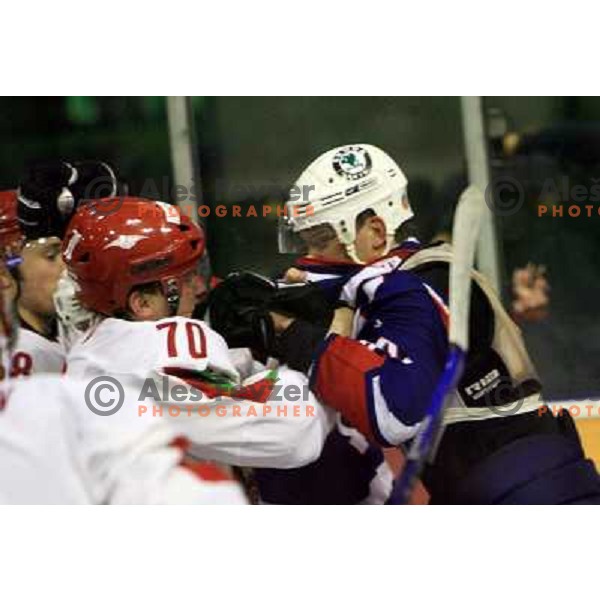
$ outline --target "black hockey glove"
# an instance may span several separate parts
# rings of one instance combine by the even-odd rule
[[[289,285],[274,281],[252,272],[237,272],[230,275],[210,292],[207,303],[207,317],[211,327],[224,337],[230,347],[249,347],[259,359],[277,355],[277,340],[270,312],[276,312],[289,317],[299,318],[312,323],[329,325],[333,314],[320,289],[312,284],[297,284]]]

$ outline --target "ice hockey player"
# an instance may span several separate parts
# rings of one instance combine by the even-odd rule
[[[78,161],[70,163],[59,160],[44,162],[35,162],[28,166],[23,175],[16,193],[11,193],[10,200],[14,203],[25,242],[22,252],[22,263],[11,271],[14,280],[11,286],[11,293],[16,297],[17,309],[21,327],[18,341],[14,351],[10,368],[11,376],[16,377],[45,372],[60,373],[64,368],[64,353],[57,339],[57,326],[53,297],[60,276],[65,267],[61,257],[61,240],[69,220],[80,200],[104,194],[111,195],[116,192],[116,179],[111,167],[99,161]],[[8,196],[4,201],[9,202]]]
[[[185,453],[186,441],[178,436],[165,419],[137,417],[137,395],[124,388],[122,408],[109,418],[91,411],[86,402],[86,382],[51,374],[35,374],[25,379],[5,379],[0,385],[0,503],[31,504],[78,504],[155,503],[230,504],[246,502],[244,492],[228,471],[214,464],[193,460]],[[18,328],[10,272],[19,264],[22,239],[13,205],[2,202],[0,208],[0,355],[3,364],[9,363]]]
[[[380,448],[368,442],[362,433],[342,422],[338,412],[335,426],[327,437],[321,453],[317,460],[308,465],[294,469],[254,469],[254,478],[261,500],[273,504],[383,504],[388,500],[392,490],[393,474]],[[334,312],[328,308],[317,286],[286,286],[253,272],[233,272],[211,290],[204,310],[198,312],[210,321],[210,326],[223,336],[230,348],[250,348],[257,359],[264,362],[269,357],[280,356],[270,314],[274,312],[290,314],[321,325],[326,329]],[[306,372],[307,363],[287,363],[288,367]]]
[[[389,499],[392,489],[393,473],[386,461],[382,450],[368,441],[362,433],[342,422],[338,412],[335,416],[335,425],[327,437],[320,455],[315,461],[303,467],[286,469],[254,469],[253,478],[262,501],[275,504],[383,504]],[[230,348],[250,348],[257,359],[264,362],[267,358],[279,355],[270,315],[273,310],[295,315],[311,322],[319,323],[326,328],[334,312],[328,308],[317,286],[286,286],[253,272],[238,272],[231,274],[212,289],[205,306],[197,312],[210,321],[210,326],[223,336]],[[304,371],[306,365],[300,363],[286,366]]]
[[[321,155],[302,173],[294,188],[308,191],[307,197],[289,200],[280,231],[281,250],[297,250],[295,242],[302,241],[306,255],[287,276],[315,282],[327,292],[332,302],[345,304],[337,310],[326,339],[308,324],[277,316],[276,327],[282,332],[283,346],[293,346],[292,355],[309,346],[313,347],[311,382],[317,397],[342,413],[348,422],[383,447],[409,443],[423,417],[447,354],[448,268],[453,253],[447,244],[424,248],[413,238],[394,245],[394,233],[413,216],[407,194],[407,180],[397,164],[385,153],[372,145],[360,144],[336,148]],[[544,407],[540,383],[517,327],[510,319],[486,279],[476,273],[472,302],[470,351],[467,368],[454,399],[445,414],[446,427],[434,461],[424,473],[424,482],[434,503],[568,503],[600,501],[599,477],[592,463],[585,459],[573,422],[567,413],[556,417]]]
[[[5,293],[17,301],[18,316],[21,323],[20,334],[8,370],[11,377],[27,376],[35,372],[50,372],[59,373],[63,369],[64,361],[63,354],[54,336],[52,296],[58,275],[62,269],[62,261],[60,257],[60,240],[54,245],[43,240],[42,243],[27,242],[21,253],[27,258],[10,269]],[[13,214],[16,223],[17,203],[17,190],[0,191],[3,214]]]
[[[223,339],[204,323],[190,318],[196,301],[197,282],[196,267],[205,247],[203,232],[190,219],[168,204],[136,198],[124,198],[119,210],[109,215],[99,215],[94,202],[80,208],[72,219],[63,244],[63,256],[70,275],[78,289],[78,298],[82,309],[96,315],[95,325],[71,347],[67,361],[67,374],[89,380],[105,373],[128,383],[171,416],[179,431],[194,441],[194,455],[234,466],[292,468],[312,462],[319,456],[324,440],[331,426],[331,416],[308,391],[306,376],[286,368],[256,374],[250,353],[232,355]],[[173,401],[170,389],[183,385],[189,396]],[[305,392],[300,400],[285,393],[292,385]],[[190,394],[199,390],[201,398]]]

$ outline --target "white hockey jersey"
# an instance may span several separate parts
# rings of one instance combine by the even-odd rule
[[[195,463],[186,458],[176,434],[166,419],[138,417],[136,396],[125,387],[121,409],[108,417],[91,412],[86,401],[86,383],[57,376],[48,375],[7,382],[0,389],[0,503],[34,504],[85,504],[150,503],[235,504],[247,502],[242,488],[227,472],[216,465]]]
[[[50,373],[62,373],[65,365],[65,358],[63,350],[58,342],[52,341],[34,331],[21,327],[19,331],[15,347],[11,353],[10,370],[10,378],[16,378],[35,374]]]
[[[319,457],[326,437],[334,424],[333,414],[318,403],[308,388],[308,380],[304,375],[283,366],[274,373],[263,372],[243,381],[238,353],[236,366],[224,339],[201,321],[178,316],[157,321],[133,322],[111,318],[104,319],[74,345],[67,358],[67,374],[89,381],[101,375],[109,375],[139,392],[139,410],[148,414],[162,414],[170,417],[174,427],[193,442],[193,455],[235,466],[285,468],[295,468],[311,463]]]

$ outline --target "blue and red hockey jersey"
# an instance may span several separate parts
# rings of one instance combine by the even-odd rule
[[[394,446],[409,440],[414,434],[418,424],[423,418],[444,365],[448,347],[447,336],[448,311],[446,298],[413,273],[400,269],[401,263],[421,247],[416,241],[408,241],[378,262],[365,266],[348,263],[328,263],[308,258],[299,259],[295,266],[307,272],[308,280],[318,284],[332,301],[338,299],[356,309],[354,336],[350,338],[331,334],[318,348],[311,372],[311,385],[316,394],[343,415],[347,421],[370,439],[386,446]]]

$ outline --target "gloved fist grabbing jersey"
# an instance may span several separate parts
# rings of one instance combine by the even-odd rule
[[[213,328],[224,337],[230,347],[249,347],[259,361],[269,356],[281,358],[279,350],[279,340],[276,334],[271,312],[306,321],[325,328],[329,325],[333,314],[331,306],[326,300],[320,288],[313,284],[288,284],[274,281],[253,272],[245,271],[232,273],[210,292],[206,305],[205,317]]]

